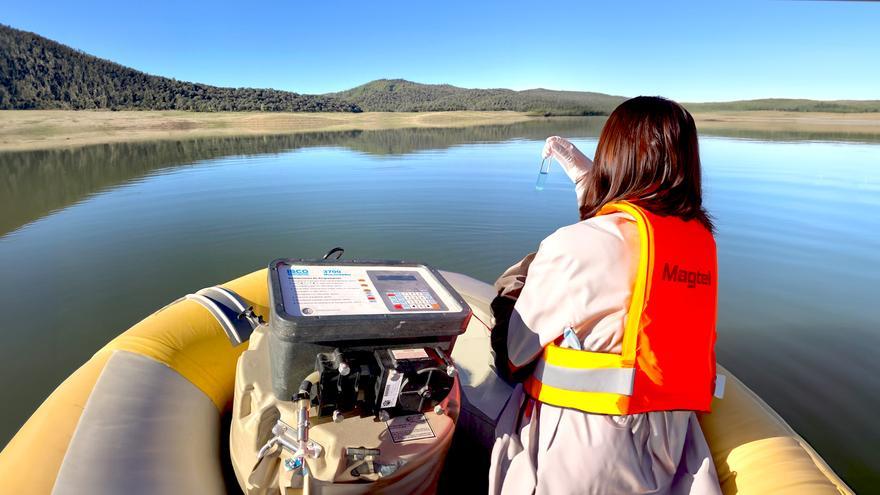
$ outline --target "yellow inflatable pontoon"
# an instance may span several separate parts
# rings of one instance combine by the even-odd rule
[[[239,486],[230,486],[222,465],[229,454],[221,451],[222,420],[232,407],[237,361],[249,344],[233,345],[215,318],[194,300],[180,299],[153,314],[108,343],[55,390],[0,453],[0,494],[95,493],[211,493],[238,492]],[[714,412],[700,419],[712,452],[725,494],[847,494],[852,492],[809,445],[751,390],[722,369],[727,378],[725,397],[713,405]],[[489,304],[494,294],[492,287],[461,274],[444,273],[445,277],[475,311],[465,333],[459,337],[452,356],[459,370],[458,381],[463,397],[456,435],[471,435],[485,447],[491,440],[492,416],[503,404],[505,387],[489,368]],[[261,270],[222,285],[240,295],[259,315],[267,316],[269,300],[266,270]],[[447,472],[443,475],[462,479],[440,482],[442,487],[465,486],[467,476]],[[426,480],[425,490],[434,490],[436,480]]]

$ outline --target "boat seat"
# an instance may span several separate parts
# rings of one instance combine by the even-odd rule
[[[219,454],[220,416],[212,400],[185,378],[169,367],[148,357],[125,351],[115,351],[100,375],[86,404],[59,471],[53,491],[57,495],[92,493],[111,494],[160,494],[225,493]]]
[[[458,337],[452,355],[459,373],[459,379],[462,392],[462,409],[457,428],[463,434],[468,435],[489,452],[495,440],[495,425],[511,393],[512,387],[502,380],[493,370],[489,335],[492,316],[488,304],[496,295],[494,288],[487,284],[462,274],[447,272],[441,272],[444,278],[453,285],[473,310],[474,316],[468,326],[465,333]]]

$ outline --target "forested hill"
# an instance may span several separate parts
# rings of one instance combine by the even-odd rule
[[[297,111],[306,112],[327,111],[360,112],[357,105],[326,96],[310,95],[267,89],[237,88],[224,88],[154,76],[90,55],[32,33],[14,29],[0,23],[0,109],[133,109],[156,110],[231,111]]]
[[[535,89],[520,91],[505,89],[467,89],[445,84],[439,85],[422,84],[400,79],[380,79],[343,92],[329,94],[354,103],[365,111],[430,111],[481,110],[488,111],[507,110],[555,115],[607,115],[626,98],[599,93]]]
[[[725,102],[693,103],[685,103],[686,108],[692,112],[737,111],[776,111],[801,112],[857,113],[880,112],[880,100],[820,100],[798,99],[769,98],[765,99],[746,100]]]
[[[365,111],[433,111],[456,110],[511,110],[552,115],[607,115],[626,98],[600,93],[536,89],[520,91],[505,89],[469,89],[446,85],[427,85],[400,79],[390,80],[383,78],[346,91],[328,94],[356,104]],[[880,100],[839,100],[829,101],[802,99],[757,99],[727,102],[683,103],[691,112],[762,111],[855,113],[864,112],[880,112]]]

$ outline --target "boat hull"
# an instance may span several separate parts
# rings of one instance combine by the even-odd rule
[[[180,299],[151,315],[110,342],[56,388],[0,453],[0,493],[102,493],[119,493],[121,478],[127,479],[126,492],[189,493],[193,483],[200,484],[200,492],[224,491],[224,478],[220,463],[220,418],[232,407],[236,364],[247,343],[233,346],[215,319],[196,302]],[[702,415],[700,421],[713,455],[724,493],[822,494],[853,493],[819,455],[761,399],[723,368],[718,369],[728,377],[724,399],[714,401],[712,414]],[[494,437],[494,419],[502,406],[506,387],[489,368],[488,345],[489,304],[494,294],[492,287],[461,274],[443,273],[476,313],[466,333],[460,337],[453,355],[459,368],[463,403],[457,433],[472,436],[472,444],[488,448]],[[252,305],[258,314],[267,315],[268,295],[265,269],[223,284]],[[114,393],[126,400],[124,413],[107,412],[117,402],[104,400]],[[185,414],[174,414],[172,409],[182,410],[181,400],[186,401]],[[108,415],[120,421],[108,428]],[[179,400],[158,400],[179,393]],[[113,379],[131,372],[131,380]],[[158,455],[171,444],[171,454]],[[108,444],[116,448],[86,448]],[[150,378],[138,382],[140,374]]]

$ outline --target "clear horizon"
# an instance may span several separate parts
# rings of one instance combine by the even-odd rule
[[[246,9],[240,5],[198,1],[180,5],[164,0],[143,7],[98,0],[73,5],[53,0],[36,6],[24,4],[5,6],[1,22],[14,28],[30,31],[82,51],[154,75],[219,86],[269,88],[316,94],[346,90],[376,79],[402,79],[429,84],[448,84],[469,88],[547,89],[598,92],[624,96],[655,94],[689,102],[776,98],[880,100],[880,56],[880,4],[873,2],[748,2],[736,5],[710,5],[635,3],[619,6],[573,4],[536,7],[510,2],[490,4],[445,3],[443,11],[410,4],[315,6],[282,4]]]

